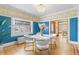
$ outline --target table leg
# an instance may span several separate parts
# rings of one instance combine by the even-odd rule
[[[34,44],[34,48],[33,46],[34,52],[35,54],[36,52],[36,41],[33,37]]]

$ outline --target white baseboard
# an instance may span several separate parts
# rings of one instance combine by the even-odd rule
[[[11,42],[7,43],[1,45],[1,47],[11,46],[12,45],[16,44],[16,41]]]
[[[74,44],[78,45],[79,43],[79,42],[69,41],[70,44]]]

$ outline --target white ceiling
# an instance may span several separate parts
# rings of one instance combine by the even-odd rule
[[[54,13],[65,10],[71,8],[72,8],[78,5],[76,4],[47,4],[46,7],[47,5],[47,9],[44,13],[40,13],[35,9],[34,4],[9,4],[9,6],[20,9],[21,10],[29,13],[35,16],[40,17],[53,13]]]

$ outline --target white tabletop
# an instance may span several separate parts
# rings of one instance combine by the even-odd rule
[[[23,35],[26,37],[37,39],[49,39],[54,37],[55,36],[57,35],[55,34],[48,35],[44,34],[42,37],[38,32],[38,34],[32,35]]]

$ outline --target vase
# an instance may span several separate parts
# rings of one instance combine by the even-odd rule
[[[41,36],[43,36],[43,30],[41,30]]]

